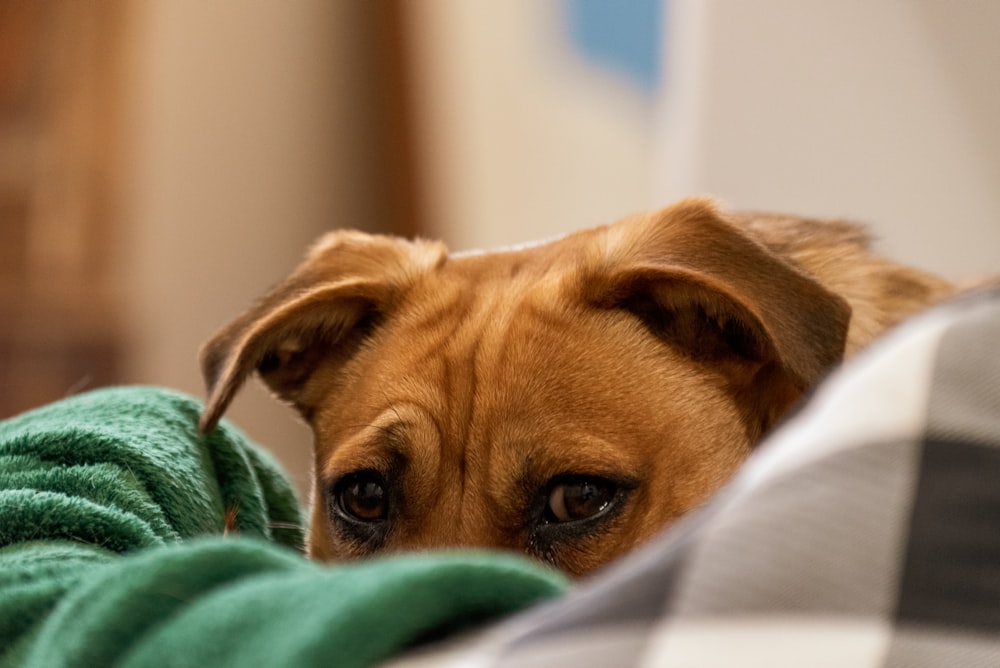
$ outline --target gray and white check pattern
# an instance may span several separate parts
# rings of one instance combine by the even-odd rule
[[[1000,289],[967,297],[914,319],[838,370],[754,455],[737,477],[709,504],[651,544],[579,586],[567,597],[450,644],[397,659],[392,666],[576,667],[687,666],[793,667],[1000,666]]]

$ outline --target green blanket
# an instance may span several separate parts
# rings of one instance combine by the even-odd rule
[[[154,388],[119,388],[88,393],[0,422],[0,666],[267,666],[365,666],[392,656],[426,638],[436,638],[506,614],[566,590],[564,578],[518,557],[484,553],[444,553],[397,557],[329,567],[302,558],[303,515],[288,482],[274,462],[228,423],[204,437],[195,430],[200,404],[185,395]],[[236,522],[237,532],[222,536],[227,513]]]

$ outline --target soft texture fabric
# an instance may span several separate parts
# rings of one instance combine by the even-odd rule
[[[290,486],[274,462],[228,423],[204,437],[195,429],[201,404],[184,395],[154,388],[117,388],[84,394],[0,423],[0,666],[253,666],[369,665],[429,637],[443,636],[558,594],[567,587],[563,577],[517,557],[493,554],[439,553],[328,567],[306,561],[300,552],[304,537],[302,512]],[[221,538],[227,515],[236,533]]]
[[[573,665],[577,668],[643,666],[893,667],[950,666],[993,668],[1000,665],[1000,352],[1000,291],[992,291],[941,307],[903,326],[835,373],[785,425],[764,443],[729,485],[702,511],[543,611],[531,611],[462,641],[395,660],[391,668],[470,666],[506,668]]]

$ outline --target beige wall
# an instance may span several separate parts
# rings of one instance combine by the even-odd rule
[[[491,246],[538,238],[612,219],[629,211],[665,203],[689,194],[714,194],[734,206],[853,218],[871,223],[883,249],[893,256],[955,277],[1000,269],[1000,91],[1000,4],[992,0],[848,0],[670,0],[667,4],[666,83],[658,99],[648,99],[615,79],[577,64],[566,52],[557,19],[558,3],[523,0],[485,3],[456,0],[429,0],[409,4],[426,186],[434,231],[457,247]]]
[[[1000,269],[1000,44],[1000,4],[991,0],[896,0],[832,2],[821,0],[671,0],[667,61],[669,86],[664,92],[653,188],[664,200],[699,192],[718,194],[734,206],[848,217],[869,222],[889,255],[957,278]]]
[[[483,2],[459,0],[425,0],[406,4],[413,55],[419,152],[430,233],[446,240],[453,249],[488,247],[541,238],[610,220],[647,205],[652,108],[639,92],[613,78],[586,70],[569,56],[560,32],[557,2],[530,0]]]
[[[367,84],[357,68],[359,45],[352,3],[305,0],[274,2],[239,0],[158,0],[133,4],[130,82],[132,102],[128,132],[130,197],[126,203],[124,259],[127,307],[133,343],[126,375],[128,381],[170,386],[201,396],[203,391],[195,357],[199,346],[211,333],[289,271],[315,235],[332,226],[360,226],[378,217],[365,190],[366,167],[364,100]],[[307,430],[253,382],[235,403],[229,415],[242,429],[278,453],[304,489],[308,475],[310,440]]]

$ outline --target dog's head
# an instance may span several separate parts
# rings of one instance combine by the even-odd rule
[[[309,550],[317,558],[338,559],[392,550],[454,546],[494,547],[528,552],[575,575],[586,573],[635,546],[699,503],[726,480],[765,431],[842,356],[850,312],[846,303],[745,235],[705,200],[690,201],[533,247],[482,254],[449,255],[441,244],[338,231],[324,236],[287,280],[207,343],[200,358],[210,394],[200,427],[212,429],[247,376],[256,371],[272,390],[298,410],[315,432],[315,485]]]

